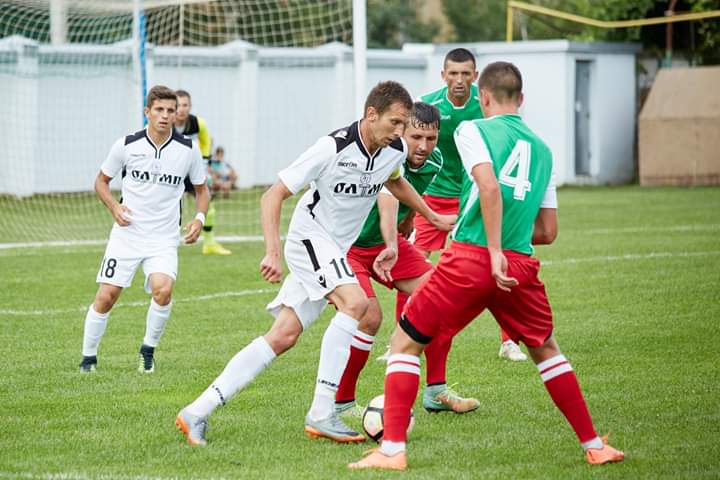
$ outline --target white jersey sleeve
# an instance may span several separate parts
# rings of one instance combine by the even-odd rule
[[[456,130],[454,136],[457,149],[466,171],[470,174],[475,165],[485,163],[493,163],[488,149],[477,128],[472,121],[462,121]]]
[[[116,177],[122,170],[125,165],[125,158],[126,160],[124,145],[124,138],[119,139],[113,144],[107,157],[101,166],[102,173],[111,178]]]
[[[544,208],[557,209],[558,204],[557,199],[556,176],[554,171],[553,171],[548,185],[545,192],[543,199],[541,203],[540,208]]]
[[[324,136],[302,154],[290,165],[278,173],[280,179],[292,194],[296,194],[317,178],[321,176],[323,172],[329,165],[336,154],[336,142],[331,136]]]
[[[190,180],[193,185],[200,185],[206,183],[206,172],[205,163],[197,143],[193,141],[191,163],[188,174]]]

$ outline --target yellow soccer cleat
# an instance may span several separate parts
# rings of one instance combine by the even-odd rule
[[[202,251],[202,255],[216,255],[225,256],[233,254],[231,251],[225,248],[219,243],[212,243],[210,244],[203,244]]]

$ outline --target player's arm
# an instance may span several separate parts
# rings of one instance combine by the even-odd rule
[[[128,226],[131,221],[131,212],[128,207],[119,203],[113,196],[110,190],[109,184],[113,178],[121,172],[125,162],[124,143],[124,139],[120,139],[113,144],[107,157],[103,163],[95,181],[94,188],[99,198],[108,209],[116,223],[120,226]]]
[[[393,281],[390,272],[394,266],[397,260],[397,223],[398,201],[388,192],[381,191],[378,195],[377,200],[378,211],[380,220],[380,230],[385,244],[385,248],[376,257],[373,263],[373,268],[380,278],[386,281]]]
[[[473,123],[465,121],[461,123],[454,133],[457,148],[465,169],[470,175],[478,188],[480,208],[491,262],[491,270],[497,286],[502,290],[509,291],[511,287],[518,284],[517,280],[507,276],[507,260],[502,251],[502,218],[503,208],[500,186],[495,175],[493,161],[488,149],[478,130]]]
[[[398,225],[397,230],[398,228],[398,233],[407,239],[409,239],[414,229],[414,222],[415,212],[412,210],[410,210],[402,221]]]
[[[393,176],[384,183],[387,189],[401,202],[424,217],[437,228],[443,231],[452,231],[457,215],[444,215],[438,214],[431,210],[414,188],[402,175]]]
[[[264,279],[272,283],[276,283],[280,281],[283,275],[281,259],[280,223],[282,203],[293,194],[281,180],[277,180],[262,196],[261,201],[261,220],[266,250],[265,257],[262,259],[260,267],[261,273]]]
[[[533,245],[547,245],[554,242],[558,234],[557,203],[557,194],[555,174],[553,172],[541,203],[539,211],[534,224],[532,239]]]
[[[112,179],[113,178],[100,171],[96,178],[94,188],[99,198],[108,209],[116,223],[121,226],[128,226],[130,223],[130,211],[126,206],[119,203],[113,196],[110,189],[109,184]]]
[[[207,213],[210,199],[210,195],[207,186],[207,173],[198,146],[193,144],[191,155],[191,164],[188,172],[188,176],[194,188],[196,200],[196,217],[185,226],[186,233],[183,239],[185,243],[192,244],[198,239],[205,221],[205,217]]]

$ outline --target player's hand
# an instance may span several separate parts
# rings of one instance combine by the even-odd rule
[[[391,248],[384,248],[376,257],[373,263],[373,269],[380,279],[386,282],[392,282],[393,280],[391,275],[391,271],[397,260],[397,251]]]
[[[403,236],[404,238],[409,239],[414,229],[414,215],[408,215],[403,221],[399,223],[397,228],[399,234]]]
[[[451,231],[454,227],[457,219],[457,215],[436,214],[433,219],[432,224],[438,229],[442,231]]]
[[[199,237],[200,233],[202,229],[202,224],[200,220],[195,219],[186,225],[184,230],[187,232],[183,239],[185,244],[191,244],[196,242]]]
[[[131,221],[131,213],[130,209],[126,206],[118,203],[113,208],[111,212],[114,220],[120,226],[126,226],[130,225]]]
[[[491,264],[491,269],[492,275],[496,282],[497,287],[504,291],[510,292],[511,288],[519,284],[516,278],[507,276],[507,270],[508,266],[506,257],[501,250],[489,249]]]
[[[272,255],[266,254],[260,264],[260,272],[265,280],[271,283],[278,283],[282,280],[283,272],[281,260],[279,255]]]

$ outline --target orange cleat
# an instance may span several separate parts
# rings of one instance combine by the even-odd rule
[[[603,449],[596,449],[590,448],[585,451],[587,462],[592,465],[601,465],[603,464],[620,462],[624,460],[625,456],[624,452],[618,450],[609,445],[608,444],[608,435],[601,437],[604,445]]]
[[[400,452],[392,456],[389,456],[382,453],[378,447],[365,452],[365,457],[357,462],[348,464],[348,469],[369,469],[392,470],[396,470],[403,471],[407,469],[407,456],[405,451]]]

